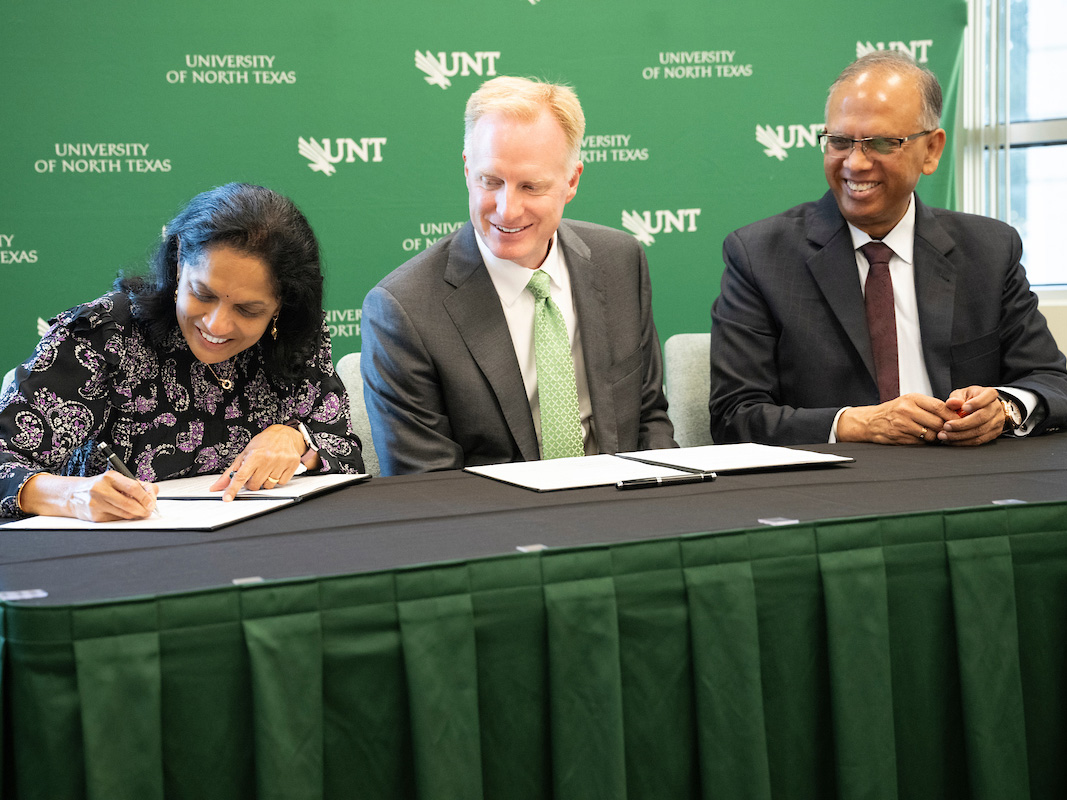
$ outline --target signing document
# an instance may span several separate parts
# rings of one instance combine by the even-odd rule
[[[68,530],[142,529],[147,530],[187,530],[210,531],[295,504],[301,500],[342,486],[369,480],[368,474],[329,474],[297,475],[284,486],[256,491],[241,489],[232,502],[222,502],[222,491],[212,492],[207,490],[218,477],[217,473],[156,482],[160,490],[157,499],[157,514],[142,520],[121,520],[106,522],[93,522],[67,517],[40,515],[12,521],[0,526],[7,529]]]

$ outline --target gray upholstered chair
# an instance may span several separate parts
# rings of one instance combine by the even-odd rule
[[[668,414],[674,426],[675,440],[683,447],[712,444],[708,403],[710,390],[710,334],[706,333],[675,334],[666,340],[664,350],[665,390],[669,405]]]
[[[362,443],[362,455],[366,471],[375,476],[380,475],[379,463],[373,444],[370,426],[363,393],[363,382],[360,371],[360,352],[345,354],[337,363],[337,372],[345,387],[349,397],[353,428]]]

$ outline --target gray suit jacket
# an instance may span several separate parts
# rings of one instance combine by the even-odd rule
[[[849,231],[831,192],[817,202],[807,203],[735,231],[725,240],[722,291],[712,307],[710,409],[712,434],[717,442],[753,441],[774,444],[826,443],[838,409],[879,403],[860,281]],[[1014,386],[1032,390],[1044,401],[1047,416],[1035,433],[1056,430],[1067,421],[1067,373],[1064,359],[1038,310],[1021,265],[1021,240],[1013,228],[996,220],[924,206],[916,197],[914,269],[923,352],[934,395],[944,400],[953,390],[971,385]]]
[[[368,294],[363,304],[361,369],[374,442],[384,475],[457,468],[471,465],[539,459],[539,450],[531,411],[504,314],[494,286],[479,251],[470,223],[393,271]],[[675,446],[662,387],[661,350],[652,318],[650,280],[644,252],[630,234],[588,223],[562,220],[557,237],[568,264],[585,359],[595,431],[600,453]]]

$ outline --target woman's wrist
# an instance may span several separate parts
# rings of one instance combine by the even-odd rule
[[[318,448],[315,443],[310,433],[302,421],[294,418],[285,423],[289,427],[296,431],[301,438],[303,444],[302,453],[302,457],[306,457],[309,452],[313,451],[317,452]]]
[[[48,514],[62,516],[71,516],[69,505],[69,486],[72,479],[43,472],[38,472],[28,478],[19,489],[16,498],[17,505],[20,512],[27,515],[35,515]]]

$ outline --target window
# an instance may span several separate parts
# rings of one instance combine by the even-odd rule
[[[1003,219],[1017,228],[1022,236],[1027,274],[1034,288],[1057,288],[1067,295],[1067,262],[1055,253],[1063,237],[1063,210],[1067,205],[1067,93],[1063,89],[1062,76],[1067,74],[1067,4],[1060,0],[970,0],[963,102],[964,137],[961,198],[963,210]]]

